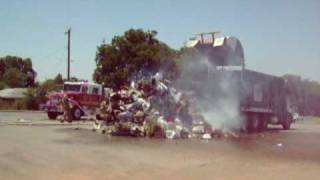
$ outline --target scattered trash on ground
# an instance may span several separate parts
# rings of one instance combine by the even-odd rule
[[[26,122],[26,120],[22,118],[20,118],[19,117],[18,122]]]
[[[190,106],[190,98],[186,94],[175,89],[170,81],[163,79],[161,75],[158,72],[155,76],[145,77],[137,81],[133,81],[130,86],[125,86],[118,90],[110,90],[106,94],[105,100],[101,104],[99,118],[93,124],[93,131],[99,130],[103,133],[114,135],[134,136],[143,137],[152,137],[172,139],[189,138],[196,138],[208,140],[214,138],[229,137],[227,136],[238,137],[235,133],[218,130],[213,130],[211,126],[205,121],[204,117]]]

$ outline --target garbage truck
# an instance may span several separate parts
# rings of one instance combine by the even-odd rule
[[[290,108],[291,107],[289,99],[286,81],[283,78],[247,69],[246,70],[243,48],[240,42],[236,37],[228,36],[220,36],[219,38],[217,32],[211,33],[202,33],[192,38],[185,44],[186,48],[191,48],[197,51],[202,57],[201,59],[206,59],[207,63],[207,69],[202,73],[201,80],[197,79],[194,83],[200,85],[195,85],[192,87],[203,87],[196,90],[197,93],[204,94],[210,89],[210,100],[214,102],[219,102],[229,100],[231,95],[234,103],[235,101],[243,123],[244,129],[250,132],[263,130],[267,128],[268,124],[282,125],[283,129],[289,129],[292,122],[292,114]]]

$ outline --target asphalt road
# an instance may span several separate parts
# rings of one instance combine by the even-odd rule
[[[292,130],[286,131],[272,127],[267,132],[247,135],[242,135],[238,138],[214,139],[210,141],[194,140],[171,140],[119,137],[115,137],[104,135],[91,131],[90,121],[71,124],[61,124],[56,121],[49,121],[44,113],[36,112],[0,112],[0,179],[53,179],[74,179],[78,180],[87,179],[191,179],[278,179],[300,180],[305,179],[319,179],[320,175],[320,120],[308,120],[294,124]],[[81,127],[77,131],[76,127]]]

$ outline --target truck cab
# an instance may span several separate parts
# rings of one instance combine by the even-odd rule
[[[56,119],[58,115],[63,115],[63,110],[61,104],[63,97],[68,97],[69,101],[72,106],[72,113],[73,119],[77,120],[81,119],[81,116],[88,115],[94,113],[98,108],[104,96],[104,91],[103,86],[98,84],[86,82],[65,82],[63,86],[63,90],[60,92],[54,92],[48,95],[48,100],[45,109],[50,119]]]

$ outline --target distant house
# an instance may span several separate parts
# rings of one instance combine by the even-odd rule
[[[8,89],[0,90],[0,100],[3,101],[9,102],[13,102],[17,100],[25,98],[26,94],[28,89],[26,88],[12,88]]]

